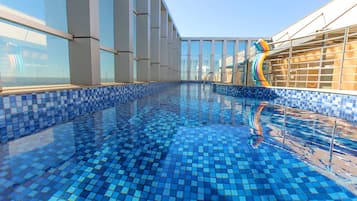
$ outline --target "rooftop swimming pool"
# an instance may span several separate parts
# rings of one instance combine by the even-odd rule
[[[161,92],[132,101],[117,104],[113,107],[78,117],[72,120],[0,145],[0,200],[167,200],[347,200],[357,200],[357,125],[341,119],[329,117],[306,111],[273,104],[256,99],[231,97],[212,93],[211,85],[191,84],[183,84],[167,88]]]

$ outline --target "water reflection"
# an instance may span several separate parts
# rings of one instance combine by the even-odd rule
[[[311,112],[284,107],[275,106],[273,110],[274,112],[270,121],[266,126],[271,129],[270,135],[276,142],[280,142],[279,146],[294,153],[303,160],[314,166],[319,172],[352,190],[356,193],[357,187],[357,127],[343,120],[338,119],[316,114]]]
[[[68,160],[75,154],[75,139],[73,131],[73,123],[70,122],[65,124],[42,131],[36,134],[17,139],[6,144],[0,145],[0,196],[1,200],[23,200],[16,197],[19,192],[15,190],[17,189],[21,191],[22,188],[26,188],[26,184],[31,183],[40,178],[50,170],[59,167]],[[3,197],[4,194],[8,197]]]
[[[246,130],[250,138],[249,142],[253,148],[258,148],[264,144],[268,146],[274,146],[292,153],[297,157],[313,166],[322,174],[334,180],[352,191],[357,193],[357,126],[351,123],[341,119],[333,118],[307,111],[276,105],[271,105],[268,103],[253,99],[246,99],[233,97],[223,96],[209,92],[209,87],[202,88],[200,85],[189,85],[181,87],[181,93],[186,94],[181,105],[182,110],[181,115],[194,119],[198,122],[204,122],[204,124],[227,124],[239,127],[243,130]],[[198,118],[197,114],[203,113],[202,118]]]
[[[266,102],[260,102],[259,104],[255,104],[251,106],[249,114],[249,120],[250,132],[251,136],[249,138],[249,142],[253,148],[257,148],[264,139],[263,131],[262,127],[260,123],[260,116],[262,111],[267,104]]]

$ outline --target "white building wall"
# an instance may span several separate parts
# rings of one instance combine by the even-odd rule
[[[306,36],[317,32],[323,30],[330,30],[348,26],[353,24],[357,24],[357,0],[333,0],[324,6],[283,30],[273,36],[272,38],[274,42],[287,40],[300,37]]]

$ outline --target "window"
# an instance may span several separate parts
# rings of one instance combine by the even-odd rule
[[[187,80],[188,78],[188,60],[187,62],[188,56],[188,42],[186,41],[182,41],[181,44],[181,80]]]
[[[0,7],[2,7],[10,12],[16,13],[16,14],[29,19],[45,25],[59,30],[63,32],[67,32],[67,17],[66,4],[66,0],[25,0],[27,1],[21,0],[0,0]]]
[[[199,41],[191,41],[191,47],[190,56],[191,60],[190,65],[190,80],[198,80],[199,64]]]
[[[64,39],[12,23],[4,20],[0,20],[0,68],[2,84],[4,86],[42,85],[49,84],[60,84],[69,83],[69,66],[68,45],[68,41]]]
[[[110,52],[102,51],[101,49],[100,54],[100,58],[101,76],[101,82],[114,82],[114,54]]]
[[[113,7],[114,3],[113,0],[107,0],[103,1],[99,1],[99,12],[100,44],[105,47],[114,49],[114,13]],[[100,50],[100,64],[101,78],[101,82],[114,82],[114,55],[112,52],[108,52]]]
[[[233,77],[234,67],[235,59],[234,55],[235,49],[235,41],[227,41],[226,44],[226,57],[225,66],[226,64],[225,77],[224,75],[225,79],[224,82],[232,83]]]
[[[215,51],[214,52],[214,80],[217,81],[221,81],[221,70],[223,62],[223,41],[215,41],[214,46]]]
[[[202,77],[203,75],[202,79],[208,79],[206,77],[209,72],[211,72],[210,65],[211,67],[211,50],[212,42],[210,41],[203,41],[202,50]]]

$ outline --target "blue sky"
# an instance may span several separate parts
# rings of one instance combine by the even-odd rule
[[[256,37],[272,36],[285,28],[331,1],[332,0],[165,0],[172,17],[179,31],[181,36],[212,36]]]

